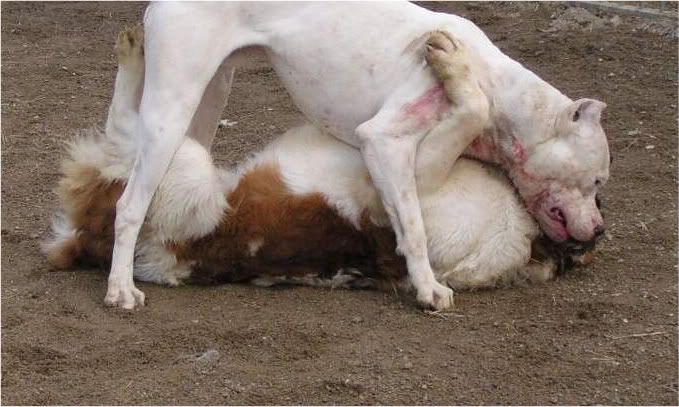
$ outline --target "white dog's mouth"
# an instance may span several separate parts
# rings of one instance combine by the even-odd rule
[[[550,209],[549,213],[549,217],[556,222],[560,223],[564,228],[567,228],[567,221],[562,209],[557,207],[554,207]]]
[[[567,229],[567,219],[562,209],[558,207],[552,207],[549,211],[545,211],[546,225],[543,225],[544,232],[555,242],[565,242],[570,236],[570,235]]]

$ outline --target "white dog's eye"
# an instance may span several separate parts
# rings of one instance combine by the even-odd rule
[[[573,121],[579,121],[577,120],[581,117],[580,116],[579,110],[576,110],[573,116]]]
[[[596,179],[594,183],[597,187],[601,186],[602,182],[602,180],[600,179]]]

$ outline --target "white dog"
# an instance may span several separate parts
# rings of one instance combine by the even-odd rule
[[[248,281],[261,285],[289,283],[338,287],[364,287],[407,283],[404,260],[396,254],[393,231],[378,224],[382,205],[358,150],[325,134],[310,124],[290,130],[233,172],[215,167],[207,150],[192,138],[182,141],[153,199],[137,245],[134,276],[141,280],[174,286],[190,278],[199,281]],[[492,287],[528,280],[544,281],[554,276],[560,253],[539,253],[535,243],[540,234],[538,226],[521,203],[508,179],[497,169],[470,159],[459,159],[438,190],[423,193],[420,199],[426,232],[429,258],[438,281],[456,289]],[[59,191],[62,206],[53,226],[54,237],[44,247],[54,266],[69,268],[77,262],[106,265],[111,261],[115,206],[132,169],[137,139],[131,130],[138,114],[136,103],[143,82],[141,30],[122,33],[117,44],[120,66],[106,132],[76,139],[70,147],[70,157],[64,162]]]
[[[183,139],[190,137],[209,147],[227,96],[240,48],[255,47],[264,51],[298,107],[312,124],[324,132],[359,148],[397,236],[399,251],[405,256],[410,279],[421,303],[441,310],[452,305],[452,290],[436,282],[431,269],[419,196],[439,188],[446,179],[452,165],[474,138],[473,156],[500,164],[509,173],[529,209],[551,239],[588,241],[603,231],[603,220],[595,205],[595,192],[608,179],[608,145],[599,121],[604,104],[588,98],[574,102],[497,49],[477,26],[464,18],[432,12],[408,3],[381,2],[341,3],[241,3],[160,2],[148,7],[144,21],[146,33],[146,79],[140,101],[139,148],[129,181],[117,206],[114,249],[105,303],[130,308],[144,303],[144,294],[133,284],[133,260],[135,243],[151,199]],[[445,69],[439,68],[445,92],[423,59],[424,42],[435,29],[449,33],[453,42],[439,38],[429,43],[430,51],[446,52]]]

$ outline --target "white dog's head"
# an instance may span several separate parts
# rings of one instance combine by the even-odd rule
[[[539,223],[543,231],[555,242],[565,242],[571,238],[584,243],[592,240],[604,233],[604,222],[596,203],[596,192],[608,181],[610,159],[608,143],[600,122],[601,114],[606,105],[602,102],[591,99],[580,99],[561,111],[554,120],[553,133],[543,140],[531,146],[524,146],[523,162],[514,168],[513,178],[529,210]]]

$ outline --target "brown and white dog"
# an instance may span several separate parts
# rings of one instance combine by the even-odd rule
[[[178,149],[154,197],[136,247],[134,276],[139,280],[174,286],[185,281],[222,282],[250,282],[261,285],[288,283],[337,287],[408,286],[406,261],[395,252],[396,239],[359,151],[307,124],[288,131],[233,171],[215,166],[208,151],[198,142],[187,137]],[[553,277],[563,260],[571,254],[593,248],[551,245],[542,237],[538,226],[523,205],[508,178],[497,168],[469,159],[459,159],[440,188],[422,194],[420,201],[426,229],[429,257],[438,282],[460,289],[501,286],[522,281],[544,281]],[[143,78],[141,30],[121,33],[116,47],[120,65],[106,130],[79,137],[71,143],[58,190],[61,208],[53,223],[53,236],[43,247],[51,263],[62,269],[82,263],[109,267],[113,248],[116,204],[125,187],[134,162],[137,145],[134,130]]]

